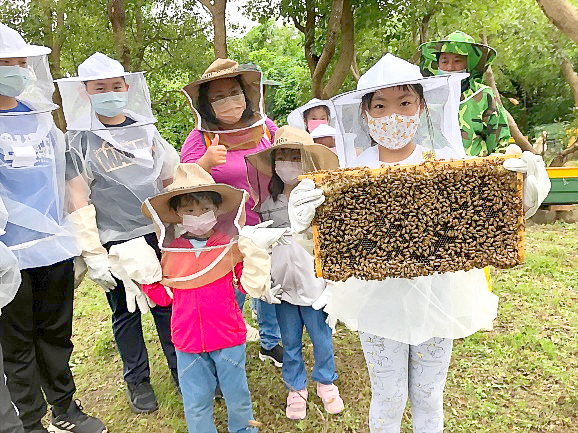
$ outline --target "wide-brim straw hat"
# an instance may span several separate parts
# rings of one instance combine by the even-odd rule
[[[261,120],[260,110],[261,100],[261,94],[262,72],[253,66],[245,65],[240,65],[235,61],[228,59],[223,59],[219,58],[212,63],[203,74],[200,79],[192,82],[183,87],[182,91],[187,97],[193,110],[198,112],[199,102],[199,90],[202,84],[220,79],[229,78],[240,77],[244,84],[245,90],[245,94],[251,103],[255,114],[255,119],[249,119],[247,122],[249,127],[257,121]]]
[[[177,214],[169,205],[169,200],[173,197],[187,193],[198,192],[217,192],[222,198],[222,202],[219,206],[217,214],[224,214],[230,212],[236,212],[239,208],[244,195],[244,191],[225,184],[217,184],[209,173],[195,163],[183,163],[178,166],[172,183],[166,188],[166,192],[153,197],[148,200],[150,204],[157,214],[162,222],[167,223],[181,223],[182,219]],[[147,217],[152,219],[151,213],[145,203],[142,207],[142,213]]]
[[[268,176],[272,176],[272,161],[271,156],[274,151],[278,149],[300,149],[307,157],[309,161],[302,161],[305,167],[312,165],[311,170],[330,170],[339,168],[339,163],[337,155],[328,148],[323,145],[315,143],[310,134],[303,130],[292,126],[283,126],[276,131],[274,143],[268,148],[256,153],[245,156],[246,160],[258,170],[259,172]]]

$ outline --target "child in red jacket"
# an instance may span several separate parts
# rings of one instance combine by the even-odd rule
[[[152,301],[160,305],[172,305],[171,330],[173,342],[177,351],[178,372],[189,433],[217,433],[212,416],[215,388],[220,385],[228,410],[229,432],[256,432],[245,369],[246,327],[234,293],[236,287],[254,297],[260,298],[269,288],[270,259],[266,251],[244,236],[237,237],[240,231],[239,221],[244,218],[245,192],[227,185],[216,184],[210,175],[196,164],[180,164],[174,180],[165,193],[145,201],[142,212],[154,221],[160,233],[162,256],[163,279],[157,283],[143,286],[143,290]]]

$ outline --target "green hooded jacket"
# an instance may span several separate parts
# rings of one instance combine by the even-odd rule
[[[473,156],[486,156],[500,149],[504,149],[508,144],[510,139],[510,133],[504,108],[498,104],[492,89],[481,82],[486,69],[496,57],[496,51],[492,48],[482,44],[477,44],[472,37],[460,31],[456,31],[443,40],[424,43],[420,47],[421,54],[420,63],[422,74],[428,76],[439,74],[438,60],[439,54],[444,52],[458,54],[467,56],[467,69],[471,76],[462,81],[462,91],[459,115],[459,121],[464,148],[467,154]]]

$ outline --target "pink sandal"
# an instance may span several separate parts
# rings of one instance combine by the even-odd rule
[[[317,394],[321,399],[324,405],[325,410],[329,413],[333,414],[337,414],[341,412],[344,408],[344,404],[342,399],[340,396],[339,391],[336,385],[332,384],[326,385],[319,383],[317,383]]]
[[[308,393],[307,389],[297,391],[290,391],[287,400],[286,416],[290,419],[296,420],[300,420],[306,418],[306,413]]]

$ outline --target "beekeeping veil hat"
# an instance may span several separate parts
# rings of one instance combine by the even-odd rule
[[[339,167],[339,162],[335,153],[323,145],[315,143],[311,135],[304,130],[291,126],[283,126],[276,131],[274,143],[268,148],[256,153],[245,156],[250,192],[256,204],[255,209],[260,211],[260,205],[271,195],[269,187],[276,166],[275,155],[280,151],[287,149],[299,150],[300,154],[301,173],[307,173],[322,170],[331,170]]]
[[[209,134],[211,139],[216,132],[220,137],[220,143],[230,148],[243,149],[255,147],[266,132],[265,122],[266,118],[264,111],[262,80],[262,72],[253,64],[240,65],[235,61],[228,59],[217,59],[209,66],[200,79],[186,85],[182,90],[188,99],[195,117],[195,125],[197,129]],[[215,117],[214,111],[208,98],[208,87],[210,82],[227,78],[231,78],[239,81],[244,93],[246,108],[241,119],[241,126],[234,129],[228,129],[221,127]]]
[[[48,62],[48,55],[52,50],[47,47],[28,44],[17,31],[1,23],[0,24],[0,58],[15,58],[26,57],[28,65],[27,68],[31,74],[31,78],[29,83],[22,94],[16,98],[30,109],[32,114],[36,113],[52,111],[59,107],[52,102],[52,96],[54,92],[54,88]],[[0,115],[14,115],[14,113],[0,113]],[[21,115],[22,111],[17,114]]]
[[[128,86],[128,101],[127,106],[122,113],[136,122],[133,126],[152,124],[156,122],[152,112],[149,92],[143,72],[127,73],[121,63],[101,53],[97,52],[89,57],[78,66],[78,77],[70,77],[57,80],[62,98],[63,108],[68,131],[87,131],[102,130],[106,128],[99,119],[92,106],[90,97],[86,89],[85,82],[122,77]]]
[[[370,137],[366,122],[362,116],[362,97],[383,88],[408,85],[422,85],[425,106],[421,115],[419,128],[413,142],[435,152],[440,151],[444,156],[451,155],[456,158],[465,156],[461,138],[458,120],[459,99],[461,94],[460,81],[468,75],[464,73],[423,78],[419,67],[390,54],[386,54],[360,78],[356,90],[345,93],[332,98],[337,114],[338,128],[343,136],[343,143],[335,143],[342,148],[344,159],[339,158],[341,166],[352,166],[358,154],[377,144]]]
[[[59,107],[52,102],[54,87],[48,64],[47,54],[52,50],[46,47],[27,44],[18,32],[0,23],[0,58],[26,58],[30,78],[22,93],[15,98],[31,111],[13,111],[0,113],[0,193],[6,210],[0,220],[9,225],[0,239],[14,253],[21,269],[46,266],[78,255],[78,248],[71,233],[64,227],[62,205],[64,198],[65,143],[63,135],[55,126],[51,111]],[[19,72],[20,66],[2,66],[1,68],[16,68]]]
[[[461,31],[455,31],[442,40],[426,42],[418,47],[421,53],[420,62],[422,73],[426,76],[438,74],[439,66],[438,62],[440,53],[450,53],[463,55],[467,57],[467,70],[475,80],[481,80],[485,71],[495,59],[497,55],[496,50],[486,45],[475,42],[474,38]]]
[[[162,283],[170,287],[182,289],[192,289],[208,284],[231,272],[242,259],[237,246],[238,235],[245,219],[245,210],[246,192],[224,184],[216,184],[210,174],[195,163],[179,164],[172,184],[167,187],[165,192],[148,199],[143,203],[142,211],[145,216],[152,219],[159,238],[159,245],[163,254],[162,263],[164,279]],[[199,244],[199,240],[187,233],[181,224],[183,220],[169,204],[172,198],[191,193],[217,193],[222,200],[214,214],[217,220],[214,231],[205,244]]]
[[[335,137],[337,153],[340,161],[345,161],[345,156],[343,153],[343,145],[341,144],[343,140],[341,132],[337,127],[337,119],[336,110],[331,100],[322,100],[317,98],[313,98],[304,105],[292,111],[287,118],[287,123],[292,126],[306,130],[306,126],[304,116],[306,111],[316,107],[324,106],[328,108],[329,112],[329,125],[336,128],[336,132]],[[313,130],[308,132],[313,133]],[[322,126],[321,124],[318,128]],[[336,144],[340,143],[340,145]]]

